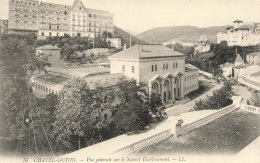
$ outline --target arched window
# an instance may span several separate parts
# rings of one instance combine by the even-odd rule
[[[122,68],[122,72],[125,72],[125,65],[123,65]]]

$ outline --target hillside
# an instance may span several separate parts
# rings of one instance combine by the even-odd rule
[[[122,44],[123,47],[125,43],[127,45],[127,49],[128,48],[130,44],[129,45],[130,41],[130,34],[127,32],[126,32],[120,28],[119,28],[115,26],[114,27],[114,37],[117,38],[121,38]],[[132,46],[138,43],[144,43],[142,44],[146,43],[140,39],[139,39],[132,35],[131,39],[132,41]]]
[[[202,35],[206,35],[208,38],[210,42],[215,43],[216,41],[216,36],[218,32],[224,32],[227,26],[220,26],[214,27],[200,28],[193,26],[176,26],[172,27],[159,27],[151,29],[137,35],[136,37],[149,43],[161,43],[172,40],[178,41],[191,42],[196,42],[197,39]]]

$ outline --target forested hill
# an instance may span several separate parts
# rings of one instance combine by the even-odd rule
[[[125,43],[126,44],[128,49],[129,45],[130,45],[130,34],[127,32],[116,26],[114,26],[114,37],[117,38],[121,38],[122,44],[123,47]],[[138,43],[143,43],[144,45],[145,41],[143,41],[132,35],[131,38],[132,42],[132,46]]]
[[[175,26],[173,27],[159,27],[151,29],[137,35],[136,36],[136,37],[149,43],[161,43],[166,42],[171,40],[189,42],[194,42],[202,35],[206,35],[208,38],[210,42],[215,43],[216,41],[216,36],[218,32],[223,32],[225,31],[227,26],[217,26],[204,28],[200,28],[193,26]]]

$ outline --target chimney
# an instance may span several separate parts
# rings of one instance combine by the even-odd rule
[[[126,50],[126,44],[124,44],[124,50]]]

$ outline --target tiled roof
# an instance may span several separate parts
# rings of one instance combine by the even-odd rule
[[[109,57],[109,59],[138,59],[145,58],[162,57],[168,57],[181,56],[185,56],[185,55],[179,52],[175,51],[173,51],[169,48],[162,45],[136,45],[120,52],[114,54]]]
[[[255,56],[256,56],[260,57],[260,52],[254,52],[246,55]]]
[[[84,77],[84,78],[88,84],[89,88],[93,89],[97,87],[98,86],[105,87],[109,86],[113,86],[117,84],[118,83],[120,78],[124,77],[124,75],[120,73],[116,74],[112,74],[98,75],[88,76]]]
[[[220,68],[228,67],[232,67],[234,65],[231,63],[227,62],[218,66],[222,67]]]
[[[36,50],[59,50],[61,49],[57,47],[52,45],[46,45],[36,48]]]

